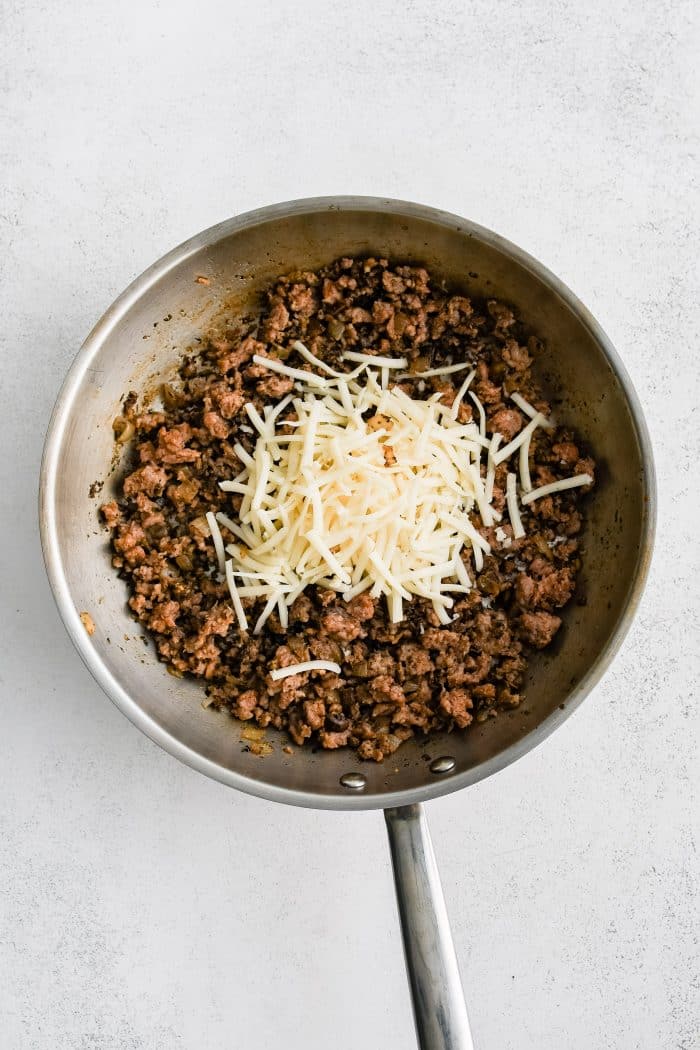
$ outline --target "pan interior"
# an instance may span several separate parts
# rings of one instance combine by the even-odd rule
[[[339,199],[338,203],[311,201],[266,209],[205,232],[152,268],[125,293],[90,335],[63,389],[48,438],[43,481],[42,529],[47,566],[63,614],[85,661],[126,714],[153,738],[202,771],[256,794],[298,804],[362,808],[426,798],[478,779],[526,751],[565,718],[610,655],[624,623],[628,605],[639,589],[648,555],[650,476],[645,434],[598,327],[576,300],[535,262],[495,236],[458,218],[411,205],[360,199]],[[425,266],[455,290],[510,301],[523,321],[544,340],[546,348],[537,367],[550,394],[561,400],[556,413],[584,435],[599,464],[599,482],[589,505],[579,599],[568,606],[556,647],[532,659],[521,708],[468,731],[409,742],[383,764],[361,763],[350,751],[284,754],[282,734],[268,732],[273,753],[261,758],[247,751],[241,725],[225,714],[201,708],[202,685],[169,676],[127,611],[125,585],[111,569],[107,533],[98,525],[97,506],[113,492],[120,465],[114,462],[112,420],[119,412],[120,398],[132,388],[143,393],[171,374],[179,354],[223,314],[256,310],[261,289],[278,274],[298,268],[316,268],[341,255],[372,254]],[[442,779],[429,772],[430,760],[444,754],[456,757],[455,772]],[[361,771],[367,787],[354,795],[339,784],[342,774]],[[89,638],[77,616],[88,611],[97,629]],[[104,483],[100,494],[94,495],[94,482]]]

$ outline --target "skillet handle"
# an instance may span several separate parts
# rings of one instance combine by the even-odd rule
[[[405,955],[413,1005],[414,1017],[420,1050],[474,1050],[460,977],[438,871],[426,820],[421,806],[416,804],[384,810],[388,832]]]

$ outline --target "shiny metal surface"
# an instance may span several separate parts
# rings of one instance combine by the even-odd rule
[[[422,806],[414,804],[386,810],[385,815],[390,845],[406,964],[411,992],[418,1043],[421,1050],[473,1050],[473,1044],[451,932],[433,849]]]
[[[450,756],[442,756],[433,760],[430,764],[430,771],[434,774],[439,775],[443,775],[453,771],[456,766],[456,760]]]
[[[458,217],[418,205],[372,198],[338,197],[276,205],[229,220],[192,238],[151,267],[120,296],[87,338],[70,371],[57,402],[46,439],[40,486],[41,535],[46,567],[62,618],[81,656],[103,689],[132,721],[160,745],[201,772],[236,788],[273,800],[305,806],[353,809],[400,806],[459,789],[500,769],[545,739],[578,705],[603,672],[625,635],[642,589],[651,552],[654,517],[654,478],[649,440],[634,391],[612,345],[590,314],[564,285],[531,257],[495,234]],[[274,752],[262,758],[245,749],[238,724],[224,714],[202,709],[200,685],[169,676],[140,639],[126,608],[124,585],[110,568],[108,538],[96,519],[98,502],[110,495],[121,465],[111,466],[114,449],[111,423],[127,390],[146,391],[173,372],[179,352],[224,314],[254,309],[261,289],[276,274],[298,267],[317,267],[339,255],[365,252],[423,264],[455,288],[508,300],[547,344],[539,369],[553,396],[563,398],[557,413],[584,433],[600,464],[599,482],[590,505],[582,583],[586,604],[571,603],[558,645],[532,661],[522,708],[467,731],[408,743],[382,765],[363,763],[366,790],[352,793],[339,782],[358,760],[345,751],[284,754],[280,736],[268,733]],[[429,763],[447,753],[457,760],[453,776],[435,777]],[[85,610],[97,627],[89,637],[78,616]],[[88,494],[94,481],[105,483],[97,499]]]
[[[340,779],[341,785],[346,789],[358,791],[363,789],[366,787],[367,779],[365,775],[357,772],[350,772],[343,775]]]

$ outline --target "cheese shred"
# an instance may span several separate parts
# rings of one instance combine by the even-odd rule
[[[506,500],[514,538],[517,539],[525,536],[525,530],[523,526],[518,505],[516,486],[516,477],[514,473],[507,473],[506,496]]]
[[[340,665],[331,661],[319,660],[306,661],[280,668],[272,669],[269,673],[272,680],[277,681],[296,674],[313,671],[323,671],[338,674],[342,671]]]
[[[522,500],[523,505],[527,505],[540,498],[573,488],[592,484],[593,478],[586,473],[553,482],[537,488],[523,495]]]
[[[209,511],[206,515],[206,520],[209,527],[218,561],[219,569],[222,575],[225,573],[225,553],[223,539],[220,530],[219,525],[213,512]]]

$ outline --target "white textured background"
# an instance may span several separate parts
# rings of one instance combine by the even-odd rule
[[[204,2],[0,0],[0,348],[2,355],[0,600],[3,610],[0,723],[0,1047],[45,1050],[277,1050],[406,1050],[414,1043],[381,817],[295,811],[243,797],[184,768],[137,733],[102,695],[75,656],[55,612],[41,566],[35,519],[36,478],[44,429],[64,372],[94,320],[129,280],[174,244],[226,216],[273,201],[336,192],[390,195],[442,206],[496,229],[543,260],[583,298],[615,341],[638,389],[652,430],[660,482],[660,541],[642,610],[613,669],[578,713],[544,746],[490,781],[428,807],[479,1050],[687,1050],[700,1044],[698,895],[699,445],[698,19],[689,0],[566,3],[355,0],[351,3]]]

